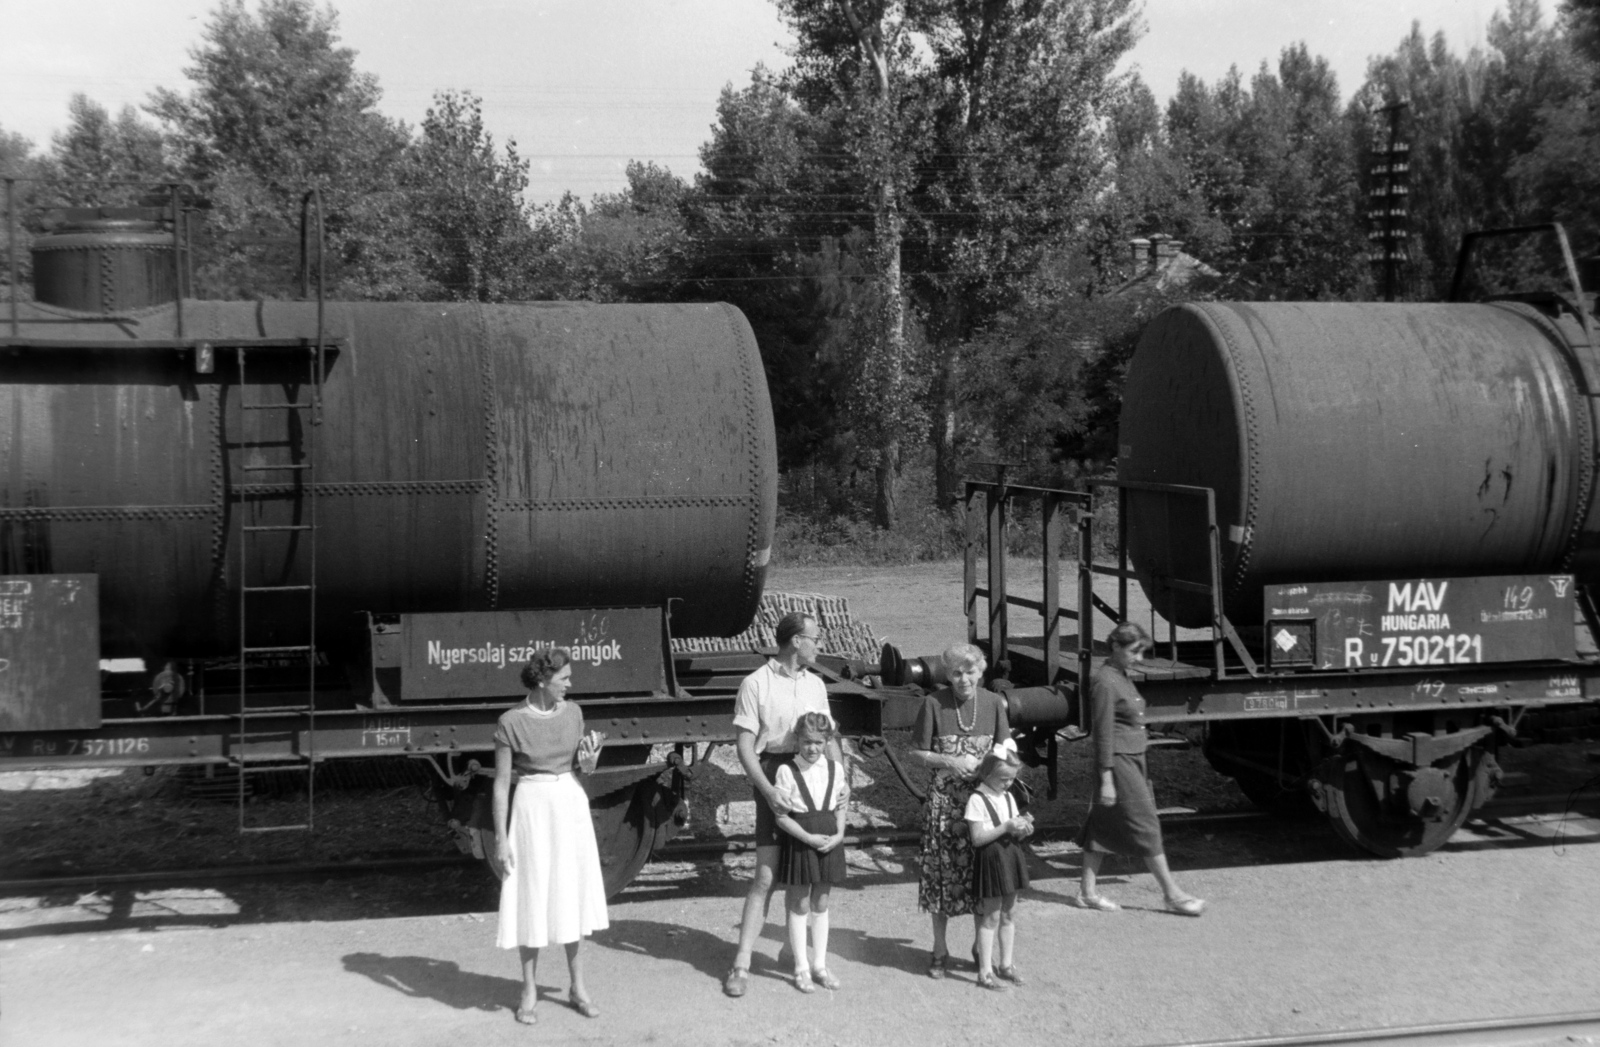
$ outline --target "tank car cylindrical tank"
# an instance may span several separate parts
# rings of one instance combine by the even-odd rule
[[[1303,581],[1532,573],[1562,569],[1597,575],[1586,528],[1594,473],[1593,425],[1579,353],[1586,351],[1581,328],[1519,303],[1481,304],[1203,303],[1169,308],[1149,324],[1128,367],[1120,425],[1119,479],[1207,486],[1215,490],[1226,614],[1236,623],[1260,622],[1263,585]],[[1211,625],[1210,598],[1161,586],[1155,576],[1205,581],[1204,505],[1129,490],[1129,555],[1157,609],[1186,628]]]
[[[772,536],[776,491],[775,441],[763,371],[749,325],[728,305],[328,303],[325,335],[340,342],[330,355],[314,464],[318,522],[317,621],[325,644],[360,632],[360,611],[393,613],[568,606],[669,605],[675,635],[731,635],[749,624],[760,598]],[[217,341],[215,373],[197,374],[187,353],[139,345],[176,336],[174,310],[169,305],[142,313],[124,350],[29,349],[0,356],[0,573],[94,572],[100,579],[103,656],[202,655],[236,651],[240,526],[284,525],[304,518],[306,493],[294,475],[249,472],[251,464],[290,460],[307,448],[307,411],[241,411],[239,375],[227,338],[314,339],[316,304],[186,301],[184,336]],[[246,352],[246,402],[305,400],[306,353],[258,349]],[[302,535],[284,531],[251,538],[250,584],[302,585],[311,578]],[[108,324],[49,327],[51,340],[120,338]]]

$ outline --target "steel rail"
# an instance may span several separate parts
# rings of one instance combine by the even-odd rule
[[[1600,1010],[1548,1015],[1427,1024],[1422,1025],[1207,1041],[1180,1041],[1158,1047],[1317,1047],[1321,1045],[1362,1045],[1366,1047],[1425,1047],[1430,1044],[1445,1047],[1507,1047],[1530,1044],[1530,1035],[1537,1035],[1542,1042],[1566,1039],[1582,1042],[1600,1031]]]

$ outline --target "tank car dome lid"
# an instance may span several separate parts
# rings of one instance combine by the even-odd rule
[[[164,208],[147,206],[124,207],[67,207],[52,209],[44,215],[42,225],[47,233],[66,233],[121,230],[140,231],[171,230],[171,213]]]

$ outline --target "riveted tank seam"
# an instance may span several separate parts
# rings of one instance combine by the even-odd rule
[[[706,508],[736,508],[757,505],[756,499],[743,496],[643,496],[633,498],[577,499],[545,501],[503,502],[499,504],[503,511],[558,511],[581,510]]]
[[[1232,384],[1239,392],[1242,409],[1240,416],[1243,421],[1247,467],[1245,509],[1241,525],[1241,534],[1235,567],[1227,596],[1242,592],[1252,551],[1259,487],[1259,434],[1253,393],[1241,360],[1241,352],[1227,324],[1219,323],[1211,306],[1197,303],[1195,307],[1202,314],[1228,353],[1229,365],[1234,372],[1235,380]]]
[[[479,356],[485,436],[485,480],[482,488],[484,492],[485,548],[485,592],[489,609],[498,607],[499,580],[497,540],[497,517],[499,510],[498,434],[494,375],[487,321],[482,306],[478,305],[473,311],[478,332],[477,349]]]
[[[310,488],[317,496],[347,496],[427,494],[473,494],[487,489],[489,485],[484,480],[442,480],[438,481],[399,481],[331,482],[313,484]],[[251,484],[248,491],[235,491],[232,496],[237,499],[255,496],[277,496],[296,493],[305,489],[302,485],[288,483],[264,484]]]
[[[1594,429],[1591,416],[1591,405],[1581,363],[1558,327],[1546,316],[1537,310],[1519,303],[1497,303],[1491,304],[1530,321],[1546,337],[1566,365],[1582,398],[1582,409],[1576,411],[1579,433],[1579,485],[1571,510],[1571,522],[1564,540],[1558,565],[1564,570],[1570,567],[1577,553],[1578,542],[1592,507],[1594,459]]]
[[[213,622],[227,621],[228,602],[226,592],[227,582],[226,532],[228,522],[228,494],[223,453],[224,441],[223,405],[226,394],[226,382],[219,381],[207,387],[210,399],[211,430],[210,473],[212,501],[214,510],[211,539]]]
[[[58,522],[87,522],[137,520],[170,520],[214,518],[217,514],[217,506],[210,504],[127,506],[56,506],[0,508],[0,519],[22,519]]]
[[[740,325],[735,323],[731,307],[725,303],[721,305],[724,321],[740,347],[739,358],[741,378],[745,396],[746,421],[744,438],[747,446],[748,468],[747,484],[755,496],[750,500],[752,510],[748,515],[746,548],[743,569],[744,605],[753,611],[758,601],[755,558],[759,551],[760,529],[759,486],[761,472],[760,452],[754,437],[758,425],[756,397],[750,357],[754,351]]]
[[[105,313],[115,312],[116,283],[113,260],[110,251],[100,251],[99,256],[101,310]]]

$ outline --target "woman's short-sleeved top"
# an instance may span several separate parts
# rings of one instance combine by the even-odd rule
[[[574,757],[585,727],[581,708],[574,702],[562,702],[551,712],[542,712],[524,703],[509,710],[500,718],[494,736],[495,743],[509,748],[513,755],[513,772],[518,775],[570,772],[573,768]]]
[[[1010,731],[1005,700],[999,695],[980,686],[972,703],[958,702],[952,689],[946,686],[927,696],[913,726],[912,743],[915,748],[932,750],[934,737],[963,736],[986,736],[998,740],[1010,738]]]

